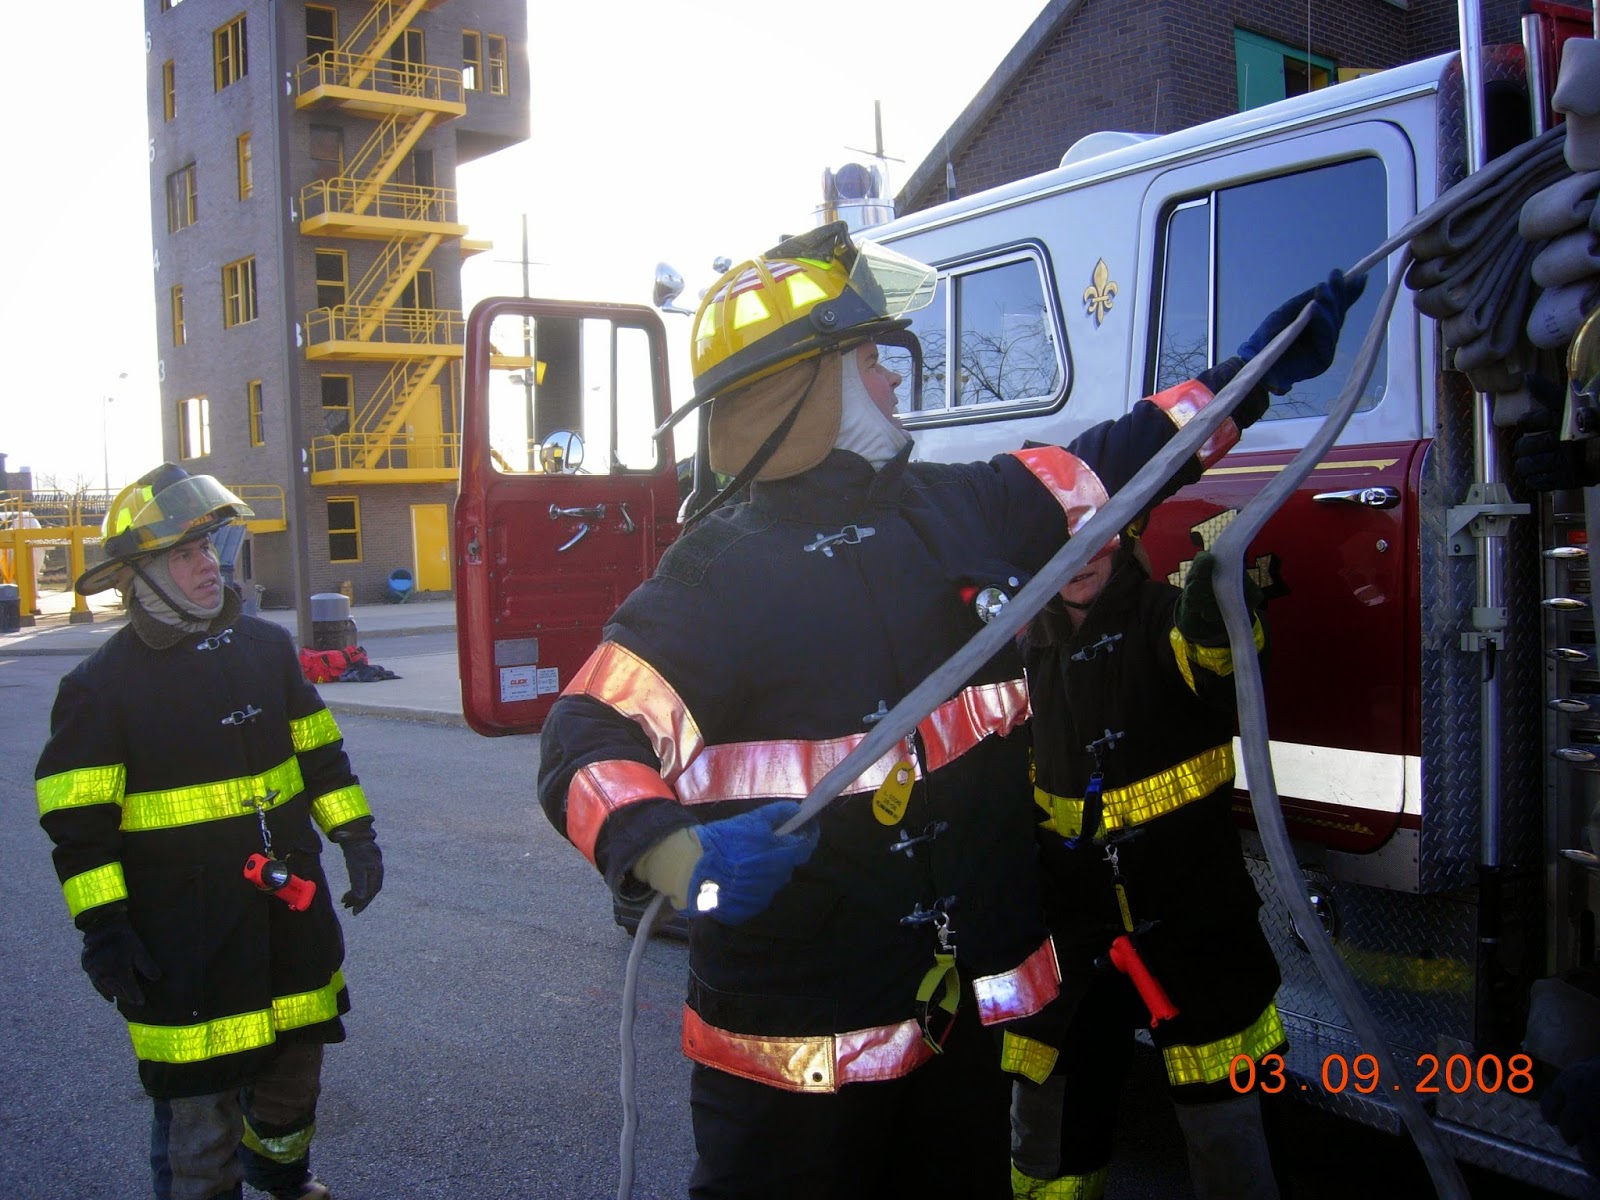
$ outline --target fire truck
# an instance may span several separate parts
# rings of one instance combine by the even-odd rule
[[[1594,970],[1598,873],[1584,832],[1600,798],[1600,685],[1581,492],[1514,495],[1502,484],[1508,433],[1493,424],[1494,395],[1474,391],[1439,331],[1401,288],[1373,373],[1340,437],[1249,546],[1249,568],[1266,593],[1272,647],[1264,666],[1272,767],[1303,890],[1376,1018],[1401,1077],[1379,1081],[1360,1069],[1363,1046],[1310,956],[1264,856],[1258,862],[1263,922],[1282,964],[1281,1010],[1292,1041],[1283,1085],[1308,1102],[1398,1133],[1394,1091],[1417,1096],[1450,1155],[1573,1197],[1595,1194],[1593,1181],[1511,1075],[1547,988]],[[915,344],[883,349],[905,377],[901,413],[922,460],[977,461],[1033,441],[1061,443],[1232,352],[1269,306],[1358,261],[1468,174],[1474,149],[1489,162],[1558,121],[1549,103],[1565,39],[1595,35],[1589,9],[1529,0],[1522,44],[1488,47],[1416,62],[1161,137],[1106,132],[1083,140],[1051,171],[879,225],[863,235],[938,268],[937,299],[914,316]],[[682,485],[672,438],[651,435],[670,415],[668,342],[688,335],[647,306],[501,298],[480,302],[469,319],[461,487],[454,518],[461,685],[468,724],[487,736],[533,731],[600,638],[604,622],[678,534]],[[1221,462],[1156,510],[1144,539],[1156,570],[1173,579],[1312,438],[1345,380],[1385,284],[1381,262],[1347,324],[1334,368],[1279,398]],[[1237,811],[1248,830],[1251,808],[1242,776]]]

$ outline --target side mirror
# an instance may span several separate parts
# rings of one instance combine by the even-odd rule
[[[580,434],[569,431],[558,431],[547,436],[540,446],[540,463],[545,474],[558,474],[575,473],[580,470],[584,456],[584,444]]]
[[[689,310],[674,306],[672,302],[682,293],[684,286],[683,278],[675,269],[665,262],[659,262],[655,269],[652,296],[655,307],[669,312],[684,313]]]

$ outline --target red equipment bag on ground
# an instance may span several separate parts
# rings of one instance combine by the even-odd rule
[[[308,681],[314,684],[338,681],[346,670],[353,666],[360,666],[368,664],[368,655],[362,647],[351,645],[342,649],[318,650],[303,648],[298,652],[303,674]]]

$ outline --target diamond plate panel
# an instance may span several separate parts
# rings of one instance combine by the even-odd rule
[[[1335,943],[1392,1047],[1411,1055],[1432,1049],[1439,1035],[1472,1036],[1476,906],[1461,895],[1420,895],[1312,878],[1329,902],[1337,930]],[[1265,863],[1253,860],[1249,864],[1263,898],[1261,923],[1280,965],[1283,978],[1277,1001],[1284,1014],[1353,1040],[1349,1020],[1331,994],[1298,937]]]

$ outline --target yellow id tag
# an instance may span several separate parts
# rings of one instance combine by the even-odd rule
[[[908,806],[914,782],[914,773],[910,759],[902,759],[891,770],[873,796],[872,811],[875,818],[880,824],[891,827],[899,824]]]

